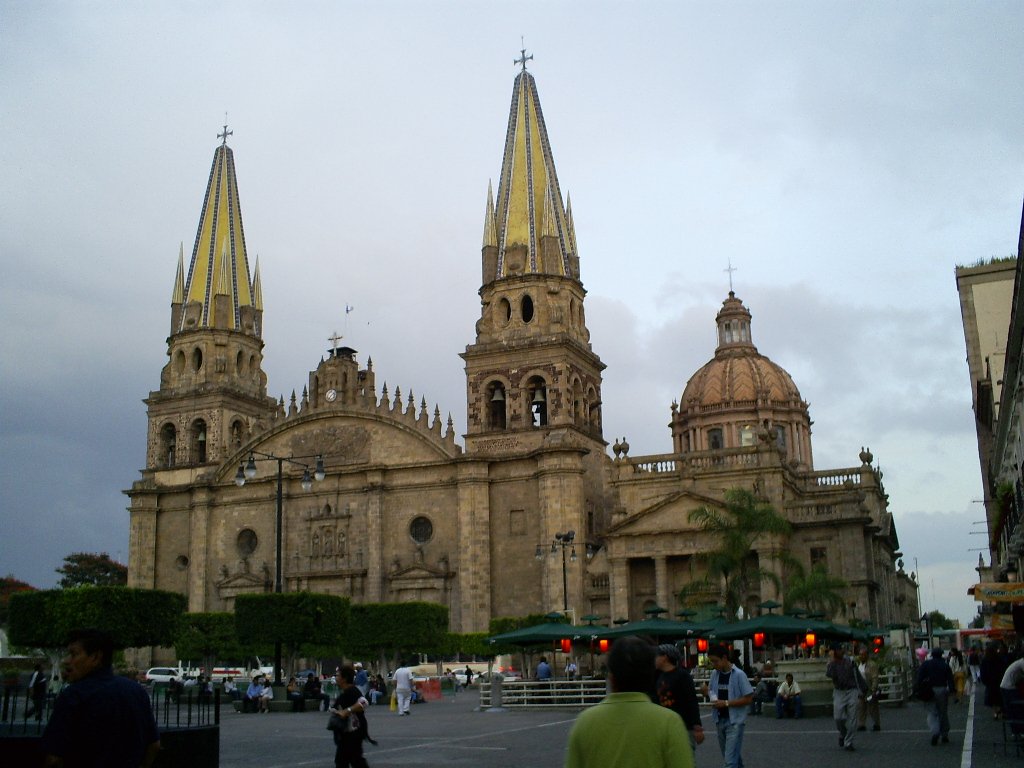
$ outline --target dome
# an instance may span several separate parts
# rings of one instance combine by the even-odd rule
[[[681,411],[711,407],[753,407],[757,405],[795,405],[801,403],[801,395],[788,372],[752,348],[748,354],[719,353],[692,376],[684,389],[680,403]]]
[[[685,412],[694,408],[732,406],[747,407],[773,404],[791,406],[802,403],[799,391],[788,373],[768,358],[760,354],[751,339],[751,313],[731,290],[716,318],[719,342],[714,358],[692,376],[684,389],[679,408]]]
[[[812,469],[808,406],[788,372],[758,351],[751,338],[751,313],[731,291],[717,316],[718,342],[714,358],[704,365],[688,380],[678,404],[673,404],[672,430],[674,450],[680,452],[731,449],[755,445],[759,438],[773,442],[789,461]]]

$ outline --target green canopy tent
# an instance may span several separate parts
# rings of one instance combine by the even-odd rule
[[[769,614],[730,624],[721,624],[710,632],[710,640],[722,641],[750,638],[756,633],[763,633],[771,637],[798,637],[813,633],[820,638],[837,639],[849,639],[855,636],[852,629],[833,624],[822,620],[783,615]]]

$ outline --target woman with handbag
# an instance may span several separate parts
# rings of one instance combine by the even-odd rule
[[[367,768],[367,764],[362,752],[362,743],[364,736],[361,720],[365,706],[360,702],[361,694],[359,690],[354,684],[355,671],[351,665],[343,665],[335,678],[340,690],[331,712],[328,727],[333,733],[336,748],[335,763],[336,768]]]

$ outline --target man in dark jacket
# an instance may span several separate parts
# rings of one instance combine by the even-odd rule
[[[109,634],[95,629],[83,629],[70,633],[64,665],[65,677],[69,684],[55,701],[53,714],[42,736],[42,747],[46,757],[46,766],[70,765],[97,768],[147,768],[155,759],[160,746],[156,725],[148,694],[137,682],[112,674],[113,641]]]
[[[930,659],[921,664],[917,677],[917,685],[928,685],[935,691],[932,700],[926,702],[928,726],[931,732],[931,743],[934,747],[940,742],[949,744],[948,696],[954,689],[954,679],[951,669],[943,657],[941,648],[933,648]]]
[[[688,732],[692,749],[704,741],[704,735],[697,696],[692,678],[687,670],[679,665],[681,661],[681,653],[675,645],[666,643],[657,647],[655,662],[659,675],[656,684],[655,702],[679,714]]]

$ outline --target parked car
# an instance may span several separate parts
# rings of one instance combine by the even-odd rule
[[[167,683],[173,678],[180,680],[184,679],[184,674],[183,670],[177,668],[163,667],[154,667],[147,670],[145,674],[145,678],[147,682],[156,683]]]

